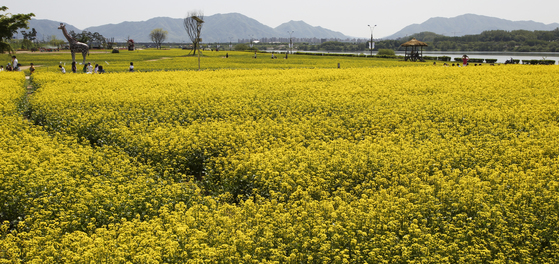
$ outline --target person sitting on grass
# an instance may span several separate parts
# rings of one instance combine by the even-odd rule
[[[66,73],[65,68],[61,65],[59,65],[60,71],[63,73],[61,74],[65,74]]]

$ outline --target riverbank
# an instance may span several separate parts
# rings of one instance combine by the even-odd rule
[[[553,60],[557,65],[559,62],[559,52],[491,52],[469,51],[453,51],[449,52],[441,51],[423,51],[423,56],[438,57],[446,56],[451,58],[451,62],[456,58],[460,58],[465,54],[472,59],[497,59],[496,63],[506,63],[504,62],[511,59],[519,60],[521,64],[522,61],[537,60]],[[310,51],[294,50],[293,52],[332,54],[350,54],[370,56],[370,51],[343,52],[341,51]],[[285,50],[267,50],[264,52],[284,53],[287,51]],[[397,56],[404,56],[404,51],[395,51]],[[376,55],[378,51],[373,51],[372,55]]]

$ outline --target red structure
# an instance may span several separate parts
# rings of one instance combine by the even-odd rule
[[[127,42],[128,46],[128,50],[130,51],[134,51],[135,49],[135,44],[133,40],[131,39],[130,38]]]

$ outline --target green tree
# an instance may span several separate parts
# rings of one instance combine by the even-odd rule
[[[51,35],[51,36],[46,39],[48,39],[48,43],[52,46],[55,46],[59,48],[66,43],[65,42],[65,41],[61,39],[57,39],[57,37],[55,35]]]
[[[36,36],[37,32],[34,27],[32,30],[28,32],[24,31],[21,31],[22,35],[23,35],[24,39],[22,43],[25,48],[29,50],[30,49],[33,47],[33,43],[36,39]]]
[[[248,45],[244,44],[245,43],[242,43],[238,44],[234,46],[234,50],[239,51],[244,51],[249,49]]]
[[[31,18],[35,16],[33,13],[25,14],[11,14],[8,13],[4,14],[0,14],[0,53],[4,53],[6,51],[12,52],[13,50],[11,46],[9,45],[8,40],[12,38],[17,31],[22,28],[28,28],[28,22]],[[1,6],[0,11],[4,12],[9,9],[5,6]]]
[[[76,33],[73,31],[68,32],[69,35],[77,41],[80,42],[85,43],[89,45],[92,40],[93,42],[93,33],[84,30],[82,33]]]

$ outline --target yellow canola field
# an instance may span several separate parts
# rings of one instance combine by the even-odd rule
[[[288,59],[284,59],[285,54],[279,55],[279,59],[271,59],[271,53],[258,53],[255,60],[253,52],[226,51],[214,52],[206,51],[201,58],[201,70],[230,69],[282,69],[305,68],[337,68],[339,63],[341,68],[384,67],[400,67],[421,66],[429,63],[412,63],[387,59],[364,57],[305,55],[297,54],[289,55]],[[108,51],[98,51],[90,53],[86,60],[93,65],[100,64],[107,73],[128,72],[131,61],[134,63],[134,68],[136,72],[189,70],[198,70],[198,57],[190,54],[188,50],[173,49],[169,50],[150,50],[124,51],[115,55]],[[43,72],[59,72],[59,64],[65,67],[67,72],[71,73],[71,56],[69,50],[58,53],[26,53],[18,54],[18,59],[24,66],[34,62],[36,66],[36,73]],[[0,55],[0,60],[7,61],[11,60],[11,54]],[[77,74],[85,74],[83,69],[84,65],[78,64]],[[79,57],[77,63],[82,63]],[[224,57],[228,54],[228,58]]]
[[[2,92],[0,99],[0,116],[12,115],[16,113],[19,103],[20,103],[25,91],[26,90],[22,89],[25,82],[24,75],[22,72],[0,72],[0,78],[1,82],[0,84],[0,88]]]
[[[67,154],[77,158],[31,168],[45,170],[16,185],[3,184],[3,190],[22,189],[13,204],[11,224],[3,224],[1,256],[10,261],[111,262],[181,263],[186,262],[259,262],[386,263],[390,262],[497,263],[552,262],[558,258],[559,177],[559,123],[558,70],[555,66],[513,66],[452,68],[446,67],[260,70],[234,70],[83,75],[38,74],[32,79],[38,89],[30,101],[30,120],[48,132],[36,131],[40,139],[16,145],[31,145],[29,160],[39,159],[37,144],[64,150],[57,156],[63,159]],[[58,171],[69,171],[83,183],[61,189],[55,180]],[[77,173],[71,163],[104,168],[101,174]],[[51,191],[40,193],[33,200],[26,196],[38,183]],[[10,142],[18,142],[5,134],[3,148],[18,153]],[[55,194],[66,203],[35,202]],[[18,172],[13,157],[0,168]],[[76,197],[75,187],[94,194]],[[155,187],[144,186],[144,180],[155,179]],[[123,200],[125,205],[113,208],[108,205]],[[133,170],[129,177],[114,176]],[[134,197],[127,205],[126,192]],[[80,224],[68,225],[68,217]],[[49,142],[61,141],[61,147]]]

